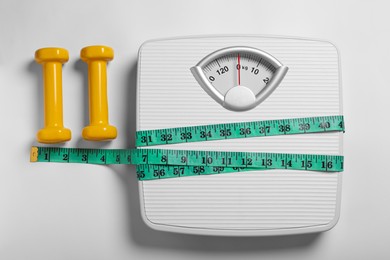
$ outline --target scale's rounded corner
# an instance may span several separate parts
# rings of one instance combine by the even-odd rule
[[[140,201],[140,206],[141,210],[140,211],[142,220],[146,225],[148,227],[154,230],[161,231],[165,231],[165,229],[160,225],[156,223],[149,219],[146,213],[144,202],[142,194],[143,194],[143,191],[142,182],[139,183]]]
[[[324,39],[320,40],[319,41],[329,45],[330,46],[334,48],[336,52],[338,57],[340,56],[340,51],[336,43],[333,42],[328,40],[322,40]]]
[[[336,226],[339,221],[340,217],[340,210],[338,210],[340,209],[336,210],[334,217],[326,226],[323,231],[323,232],[328,231],[332,229]]]
[[[288,235],[307,234],[321,234],[321,233],[329,231],[334,228],[337,224],[340,218],[340,210],[336,210],[334,217],[327,223],[322,224],[318,225],[304,227],[295,229],[296,230],[291,230],[283,232],[284,231],[278,230],[282,232],[281,233],[277,232],[276,235]]]
[[[156,231],[167,232],[174,232],[169,227],[169,226],[158,224],[151,221],[147,216],[145,211],[141,210],[141,216],[143,221],[146,225],[149,228]]]
[[[144,41],[140,46],[138,50],[138,57],[140,57],[140,55],[145,47],[147,45],[153,42],[157,41],[159,40],[146,40],[148,41]]]
[[[155,230],[161,230],[156,226],[159,226],[155,223],[154,223],[149,219],[148,218],[145,211],[143,210],[141,210],[141,217],[143,221],[146,225],[147,226],[152,229]]]
[[[340,212],[338,209],[335,213],[334,218],[333,216],[332,220],[327,223],[323,225],[321,225],[317,227],[313,227],[312,231],[307,233],[321,233],[329,231],[335,227],[339,221],[340,217]]]

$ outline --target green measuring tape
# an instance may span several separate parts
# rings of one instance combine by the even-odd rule
[[[312,133],[316,133],[330,131],[344,131],[344,123],[343,116],[325,116],[321,117],[312,117],[288,119],[246,122],[219,124],[196,126],[173,128],[152,130],[136,131],[136,146],[139,147],[157,145],[172,144],[181,143],[231,139],[238,138],[259,137],[281,135]]]
[[[298,154],[250,152],[200,151],[186,150],[156,149],[91,149],[47,147],[32,147],[30,161],[35,162],[53,162],[99,164],[137,164],[137,177],[141,180],[148,180],[177,177],[226,173],[255,170],[280,169],[307,170],[311,171],[334,172],[343,171],[343,156],[333,155]],[[316,133],[328,131],[344,131],[344,125],[343,116],[328,116],[324,117],[318,117],[234,123],[175,128],[141,131],[136,132],[136,146],[148,146],[161,144],[219,140],[235,138],[244,138],[264,136],[310,133]]]

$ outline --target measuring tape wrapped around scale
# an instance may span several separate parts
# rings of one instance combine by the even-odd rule
[[[227,173],[242,171],[276,169],[305,170],[327,172],[338,172],[343,171],[343,156],[335,155],[300,154],[274,153],[219,151],[176,150],[164,149],[89,149],[42,147],[32,147],[31,152],[31,162],[57,162],[95,164],[137,164],[137,176],[139,180],[148,180],[177,177]],[[140,131],[136,132],[136,145],[140,147],[157,145],[242,138],[261,137],[283,135],[344,131],[344,125],[343,116],[327,116],[323,117],[300,118],[275,120],[206,125],[198,126]]]

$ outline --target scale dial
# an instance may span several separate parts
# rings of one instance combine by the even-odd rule
[[[214,52],[208,55],[204,58],[195,66],[191,68],[191,72],[202,87],[211,97],[227,109],[235,111],[245,111],[254,108],[269,96],[281,82],[288,70],[288,67],[284,66],[275,58],[271,55],[261,50],[249,47],[228,47]]]

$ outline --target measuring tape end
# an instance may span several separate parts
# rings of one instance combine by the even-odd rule
[[[37,162],[38,160],[38,147],[33,146],[32,148],[31,146],[30,157],[30,162]]]

